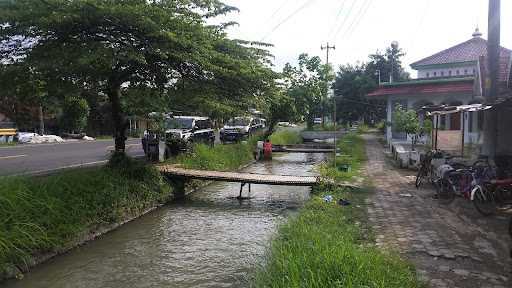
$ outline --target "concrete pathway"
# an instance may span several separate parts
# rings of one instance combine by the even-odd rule
[[[414,264],[421,278],[434,287],[487,288],[512,287],[511,276],[511,262],[509,256],[509,246],[511,242],[507,232],[507,217],[499,216],[484,218],[476,212],[471,203],[464,199],[457,199],[451,204],[446,206],[439,204],[431,197],[435,191],[430,187],[418,190],[414,186],[414,172],[403,171],[393,167],[385,156],[383,147],[375,135],[366,135],[368,160],[366,170],[376,189],[375,194],[367,200],[369,219],[374,229],[378,246],[384,249],[390,249],[399,253]]]

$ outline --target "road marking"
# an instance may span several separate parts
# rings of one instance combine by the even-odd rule
[[[21,155],[5,156],[0,157],[0,160],[8,159],[12,159],[24,157],[29,156],[25,154],[23,154]]]

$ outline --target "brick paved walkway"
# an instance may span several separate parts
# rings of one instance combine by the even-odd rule
[[[415,265],[421,278],[428,282],[431,287],[459,287],[463,288],[482,287],[512,287],[511,276],[511,262],[509,258],[509,248],[510,240],[506,232],[507,218],[503,216],[484,218],[478,214],[467,200],[458,199],[448,206],[439,205],[431,196],[435,192],[431,189],[415,190],[413,173],[396,169],[387,160],[382,146],[374,135],[366,135],[368,161],[366,169],[376,188],[375,194],[368,201],[369,219],[374,228],[378,246],[396,251]]]

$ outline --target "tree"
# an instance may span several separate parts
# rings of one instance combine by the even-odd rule
[[[399,132],[403,132],[412,139],[411,140],[412,150],[414,151],[418,140],[427,133],[430,133],[431,129],[431,125],[426,124],[431,122],[420,123],[417,112],[413,110],[407,110],[398,104],[395,108],[393,122],[394,128]]]
[[[287,95],[294,101],[297,113],[303,117],[306,121],[308,128],[312,127],[314,118],[322,114],[322,96],[326,95],[331,82],[334,78],[330,65],[325,65],[321,64],[321,60],[318,56],[310,57],[305,53],[298,56],[299,63],[298,67],[294,67],[288,63],[285,66],[282,73],[282,78]]]
[[[402,66],[401,58],[406,54],[397,45],[386,48],[385,55],[378,51],[368,56],[369,60],[368,62],[352,65],[349,64],[340,66],[336,76],[335,87],[335,95],[340,96],[336,99],[337,103],[337,112],[338,118],[345,122],[351,122],[361,120],[372,123],[385,119],[386,114],[386,103],[381,100],[369,99],[365,98],[368,93],[376,89],[379,82],[379,73],[381,82],[389,81],[392,66],[393,68],[393,81],[403,81],[409,79],[409,75]]]
[[[75,96],[67,96],[63,102],[62,106],[63,114],[60,119],[61,127],[69,132],[73,133],[77,132],[81,132],[85,129],[87,125],[87,121],[89,114],[89,106],[86,100],[82,98]]]
[[[127,122],[124,118],[123,107],[123,96],[134,87],[144,87],[164,92],[179,90],[181,83],[205,83],[219,91],[225,83],[227,88],[221,96],[232,97],[235,102],[242,94],[246,95],[265,85],[259,77],[271,75],[264,66],[263,51],[245,47],[239,42],[227,39],[223,30],[227,25],[206,25],[205,19],[237,10],[216,0],[163,0],[159,1],[131,0],[114,1],[110,0],[19,0],[1,2],[0,9],[0,41],[4,44],[1,52],[14,61],[24,63],[36,70],[56,78],[63,83],[71,83],[85,90],[95,86],[109,99],[114,129],[116,151],[124,151],[125,146]]]
[[[335,95],[340,96],[336,98],[337,118],[346,123],[350,123],[360,120],[371,123],[383,118],[385,114],[385,106],[381,101],[369,100],[365,98],[366,94],[375,89],[377,85],[374,81],[371,76],[367,74],[366,65],[362,64],[357,66],[347,65],[340,66],[336,78],[335,85]]]

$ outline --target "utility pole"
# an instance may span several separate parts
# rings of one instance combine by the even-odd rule
[[[335,46],[329,46],[329,45],[328,41],[326,46],[321,45],[321,50],[326,50],[326,63],[328,66],[329,62],[329,53],[330,49],[336,50]]]
[[[329,53],[331,49],[335,50],[336,49],[334,45],[332,46],[329,45],[329,42],[327,42],[326,46],[321,45],[321,50],[326,50],[326,65],[329,65]],[[325,99],[323,99],[321,104],[322,106],[322,112],[321,110],[322,116],[322,127],[326,126],[325,125]],[[326,95],[322,95],[323,97],[321,98],[328,96]],[[335,122],[335,119],[334,120]]]
[[[491,105],[495,103],[498,95],[499,54],[500,44],[500,4],[501,0],[489,0],[488,23],[488,40],[487,47],[488,77],[490,78],[484,80],[486,93],[485,96],[486,102]],[[484,112],[484,142],[483,153],[493,160],[496,155],[497,137],[497,119],[498,107],[495,107]]]

